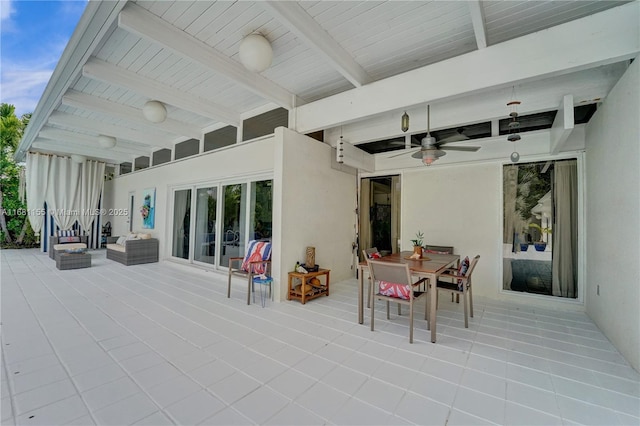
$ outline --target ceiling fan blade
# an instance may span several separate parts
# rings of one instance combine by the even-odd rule
[[[446,150],[457,151],[476,152],[482,147],[474,146],[453,146],[443,145],[445,146],[440,146],[439,149]]]
[[[407,152],[407,150],[401,150],[403,151],[397,154],[393,155],[392,155],[386,158],[393,158],[398,157],[400,156],[409,154],[411,152]]]
[[[461,133],[457,133],[457,134],[450,136],[446,137],[439,141],[439,143],[443,144],[453,142],[458,142],[465,141],[470,139],[469,137]]]

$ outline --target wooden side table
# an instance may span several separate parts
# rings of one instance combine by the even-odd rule
[[[330,276],[330,269],[319,269],[318,271],[305,273],[293,272],[288,272],[288,287],[287,300],[295,299],[300,300],[303,305],[308,301],[324,295],[329,296]],[[318,278],[324,275],[325,283],[323,284],[313,286],[308,282],[313,278]],[[307,291],[304,291],[305,283],[307,288]]]

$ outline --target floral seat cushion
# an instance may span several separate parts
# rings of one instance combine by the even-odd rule
[[[385,281],[379,281],[379,293],[385,296],[394,297],[407,300],[410,298],[410,294],[411,290],[410,286],[405,284],[393,283]]]

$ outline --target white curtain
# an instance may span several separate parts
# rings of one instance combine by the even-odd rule
[[[555,223],[552,230],[553,245],[552,294],[556,296],[571,298],[577,298],[577,256],[578,252],[577,237],[577,164],[575,160],[559,161],[555,163],[554,185],[556,209]]]
[[[503,176],[504,212],[503,235],[503,243],[508,244],[514,244],[514,234],[516,231],[516,223],[520,217],[516,210],[516,206],[518,179],[518,165],[509,165],[504,167]],[[514,246],[515,251],[519,251],[519,246]]]
[[[371,195],[371,181],[369,178],[361,179],[361,191],[359,211],[360,211],[360,216],[359,220],[360,224],[360,228],[359,241],[360,251],[370,248],[372,243],[371,238],[371,221],[370,217]],[[361,252],[357,254],[360,256]]]
[[[28,217],[30,224],[35,234],[39,235],[43,225],[45,216],[43,210],[45,201],[46,191],[48,185],[49,165],[50,156],[32,153],[27,153],[26,178],[26,188]]]
[[[173,256],[183,258],[185,257],[184,248],[184,238],[185,234],[184,229],[184,222],[185,216],[188,206],[188,198],[191,190],[178,190],[174,192],[174,207],[173,230]]]
[[[78,195],[78,190],[80,185],[81,169],[80,165],[67,157],[50,156],[49,158],[48,183],[45,198],[49,209],[58,227],[63,230],[67,230],[71,228],[77,219],[77,212],[79,212]]]
[[[90,232],[92,223],[98,215],[95,214],[98,207],[99,198],[104,184],[104,179],[105,163],[93,161],[85,161],[82,165],[81,179],[80,184],[78,202],[80,209],[78,221],[84,232]]]
[[[398,245],[398,240],[400,232],[400,219],[401,213],[400,208],[401,204],[400,191],[400,176],[392,176],[391,187],[391,205],[392,203],[391,212],[391,243],[392,253],[400,252],[400,248]]]

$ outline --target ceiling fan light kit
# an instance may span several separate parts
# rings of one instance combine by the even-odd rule
[[[427,134],[421,139],[420,149],[412,153],[412,158],[420,159],[425,165],[429,166],[435,161],[446,154],[445,150],[452,150],[472,152],[478,151],[481,147],[459,146],[445,146],[447,143],[457,141],[470,139],[467,136],[462,134],[462,128],[459,128],[455,138],[445,139],[439,142],[430,133],[430,105],[427,105]],[[405,152],[388,157],[391,158],[406,154]],[[408,116],[405,111],[407,118],[407,130],[408,128]],[[404,125],[404,117],[401,124]],[[404,127],[402,129],[404,132]]]

